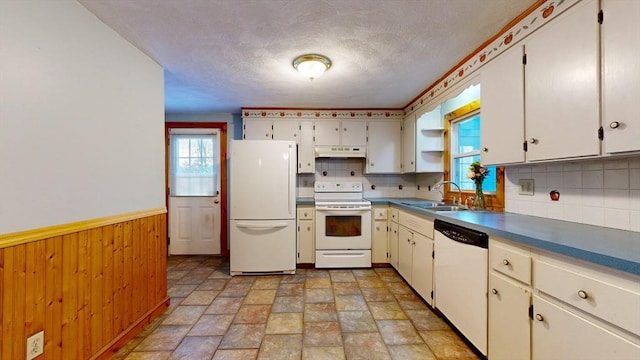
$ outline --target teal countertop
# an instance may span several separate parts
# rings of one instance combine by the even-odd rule
[[[626,272],[640,276],[640,232],[635,232],[531,216],[487,211],[432,211],[405,204],[414,201],[426,201],[422,199],[391,198],[377,198],[369,199],[373,205],[382,205],[389,204],[410,212],[480,231],[532,247],[553,252]]]
[[[315,202],[313,197],[298,197],[296,200],[296,204],[299,205],[315,205]]]

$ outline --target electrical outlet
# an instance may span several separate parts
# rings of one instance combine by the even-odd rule
[[[26,355],[26,360],[31,360],[43,353],[44,341],[44,331],[41,331],[27,338]]]
[[[534,179],[519,179],[519,189],[518,193],[521,195],[534,195]]]

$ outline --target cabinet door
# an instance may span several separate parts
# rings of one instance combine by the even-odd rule
[[[481,153],[482,163],[486,165],[517,163],[524,162],[525,153],[523,148],[524,134],[524,75],[523,52],[522,46],[515,46],[498,57],[483,68],[481,76],[481,100],[482,104],[481,113]]]
[[[389,263],[398,271],[398,256],[399,234],[399,224],[396,222],[390,222],[389,227],[389,244],[388,248],[389,254]]]
[[[403,149],[402,154],[402,158],[401,173],[414,173],[416,169],[415,165],[416,153],[416,129],[415,114],[411,114],[411,115],[405,118],[403,122],[402,135],[402,145]]]
[[[640,2],[636,0],[605,0],[603,4],[604,18],[602,28],[602,64],[603,68],[602,111],[602,123],[604,131],[604,153],[613,153],[635,151],[640,150],[640,120],[636,113],[636,104],[640,96],[640,41],[636,38],[640,32],[638,21],[640,17]],[[633,41],[628,37],[635,33]]]
[[[428,304],[433,305],[432,299],[433,281],[433,256],[432,258],[434,244],[433,240],[419,233],[413,233],[413,244],[411,284],[415,291],[419,293]]]
[[[300,123],[300,134],[298,146],[298,173],[315,173],[315,154],[313,134],[313,121],[309,120],[302,120]]]
[[[529,141],[526,157],[530,161],[598,155],[600,151],[600,142],[597,135],[600,124],[598,111],[599,95],[598,79],[599,75],[599,25],[595,19],[599,9],[597,0],[589,0],[579,3],[570,10],[560,15],[535,33],[525,44],[527,63],[525,67],[526,137]]]
[[[341,145],[346,146],[365,146],[367,143],[366,139],[367,135],[366,127],[367,123],[361,120],[342,120],[341,125]]]
[[[317,120],[314,122],[315,130],[315,144],[319,146],[332,145],[340,145],[340,120],[324,120]]]
[[[299,129],[298,120],[273,120],[273,140],[286,140],[295,141],[297,144],[299,141],[298,137]]]
[[[399,229],[398,252],[398,267],[397,269],[404,279],[410,284],[412,283],[412,257],[413,247],[412,243],[413,239],[413,233],[403,226],[400,226]]]
[[[373,222],[372,243],[372,263],[388,263],[387,254],[387,220],[377,220]]]
[[[532,359],[536,360],[557,359],[605,359],[609,360],[622,359],[640,359],[640,347],[579,316],[534,295],[533,300],[534,319],[532,327]]]
[[[314,230],[313,226],[314,222],[311,220],[302,220],[298,222],[298,259],[297,263],[314,263],[314,255],[315,250],[314,245]]]
[[[488,354],[491,360],[526,360],[530,359],[530,318],[528,312],[531,301],[531,291],[499,275],[492,273],[489,280],[489,291],[488,314]]]
[[[244,120],[244,139],[251,140],[272,140],[272,119],[251,119],[249,120]]]
[[[368,124],[368,139],[366,173],[400,173],[401,157],[401,142],[402,124],[398,121],[370,121]]]

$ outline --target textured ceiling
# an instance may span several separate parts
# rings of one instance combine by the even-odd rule
[[[241,107],[352,108],[402,108],[466,56],[533,4],[536,0],[78,0],[105,23],[165,68],[165,106],[167,112],[239,112]],[[294,57],[307,53],[318,53],[328,56],[333,62],[332,68],[320,78],[312,81],[304,78],[294,70],[291,64]]]

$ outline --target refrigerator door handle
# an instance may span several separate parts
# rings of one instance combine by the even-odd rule
[[[288,178],[287,176],[288,182],[287,193],[288,199],[287,197],[288,203],[288,211],[290,215],[293,215],[292,208],[292,199],[291,192],[292,194],[291,186],[291,182],[292,172],[291,165],[293,160],[292,153],[292,147],[290,144],[289,148],[289,152],[288,171]]]
[[[264,230],[268,229],[283,228],[288,226],[289,225],[285,222],[238,222],[237,221],[236,226],[240,228],[253,229],[264,229]]]

